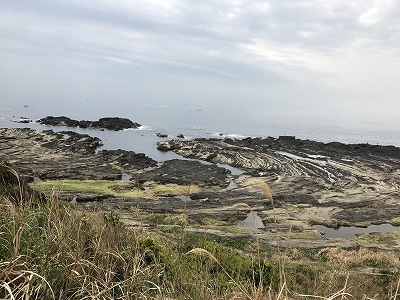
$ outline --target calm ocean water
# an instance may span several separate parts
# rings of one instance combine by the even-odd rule
[[[125,149],[144,153],[158,160],[170,159],[177,156],[171,153],[161,153],[155,149],[155,143],[162,139],[157,137],[156,133],[166,134],[171,138],[175,138],[178,134],[182,134],[187,138],[206,137],[204,138],[222,137],[241,138],[249,136],[254,137],[258,136],[262,137],[286,135],[293,135],[299,138],[325,142],[336,141],[347,143],[364,143],[400,146],[400,122],[387,121],[375,122],[364,122],[337,118],[339,117],[324,118],[316,116],[302,117],[292,113],[244,110],[237,107],[224,108],[206,107],[186,105],[153,105],[132,103],[124,106],[111,103],[89,104],[63,102],[60,106],[53,103],[30,104],[26,107],[22,103],[6,104],[0,103],[0,127],[28,127],[36,129],[71,130],[71,128],[58,128],[43,126],[37,123],[21,124],[15,122],[22,116],[34,120],[50,115],[57,116],[64,115],[76,119],[94,120],[101,117],[112,116],[126,117],[143,125],[140,129],[117,132],[113,132],[90,129],[72,129],[75,131],[99,137],[103,140],[105,149]]]

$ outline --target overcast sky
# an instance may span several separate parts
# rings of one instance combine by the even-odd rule
[[[91,98],[100,101],[138,101],[151,104],[192,103],[199,105],[240,105],[266,109],[330,112],[343,115],[358,114],[366,119],[372,116],[396,118],[400,113],[400,0],[281,0],[269,1],[247,0],[190,1],[176,0],[24,0],[1,0],[0,8],[0,101],[44,99],[55,101]]]

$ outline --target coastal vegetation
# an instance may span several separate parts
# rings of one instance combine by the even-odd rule
[[[103,180],[70,180],[64,179],[62,180],[48,180],[36,183],[34,185],[36,190],[47,192],[50,191],[69,191],[87,193],[94,193],[119,197],[128,197],[132,198],[137,197],[150,198],[154,198],[158,195],[162,195],[175,194],[179,195],[188,193],[188,186],[159,184],[151,181],[147,182],[143,185],[138,185],[134,183],[127,181]],[[193,193],[203,190],[197,186],[193,185],[190,188],[190,192]]]
[[[285,247],[271,247],[257,238],[238,239],[213,235],[205,231],[189,232],[187,214],[164,215],[165,219],[170,218],[170,226],[140,227],[128,227],[117,212],[107,209],[91,209],[60,200],[55,194],[46,196],[42,193],[31,188],[19,174],[9,165],[2,163],[0,167],[0,298],[5,299],[268,299],[398,299],[400,280],[400,266],[398,253],[378,248],[379,240],[371,240],[368,247],[358,247],[353,249],[328,248],[316,250],[303,250],[290,243],[291,235],[282,234],[276,226],[276,242],[285,239]],[[96,185],[90,181],[74,182],[74,187],[83,190],[85,186],[90,190]],[[267,201],[273,202],[273,198],[266,184],[261,186]],[[152,222],[164,223],[163,214],[153,215]],[[108,193],[108,182],[99,181],[98,185]],[[55,190],[59,187],[53,183],[51,190]],[[43,183],[41,191],[46,190]],[[207,226],[216,225],[210,222]]]

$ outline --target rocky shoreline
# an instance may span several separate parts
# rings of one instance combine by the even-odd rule
[[[363,144],[349,145],[338,143],[324,143],[285,137],[262,139],[258,138],[238,140],[227,139],[219,140],[210,140],[198,139],[190,141],[163,141],[158,143],[158,149],[164,151],[172,151],[185,157],[201,159],[215,163],[227,164],[245,169],[247,176],[264,177],[274,192],[276,204],[280,206],[291,205],[308,205],[332,210],[329,215],[318,213],[313,219],[314,223],[330,224],[330,226],[380,224],[389,222],[400,215],[400,149],[393,146],[383,146]]]
[[[313,228],[312,224],[321,224],[332,227],[345,226],[367,226],[371,224],[398,224],[400,220],[400,149],[396,147],[363,144],[349,145],[338,143],[324,143],[287,137],[273,138],[217,139],[172,140],[158,142],[159,151],[172,151],[186,158],[170,160],[158,163],[145,155],[125,150],[98,150],[102,143],[98,138],[67,131],[55,132],[50,130],[10,129],[2,128],[0,132],[0,160],[10,162],[17,171],[27,176],[44,180],[106,180],[118,183],[113,193],[100,194],[67,190],[56,191],[62,199],[80,203],[89,209],[99,206],[119,211],[128,225],[134,226],[138,221],[131,212],[136,209],[148,214],[185,214],[192,224],[187,231],[206,232],[222,236],[246,237],[255,235],[267,244],[286,243],[286,234],[291,234],[290,241],[296,246],[307,249],[331,246],[356,247],[363,240],[330,239],[322,236]],[[237,222],[246,218],[250,208],[262,219],[265,229],[249,228],[246,233],[234,233],[223,230],[227,225],[235,227]],[[267,182],[273,194],[273,203],[269,201],[258,185],[259,181]],[[400,243],[396,237],[384,240],[379,246],[397,249]],[[216,164],[223,164],[242,169],[244,173],[234,175],[228,170]],[[274,239],[277,230],[283,234],[281,242]],[[124,175],[129,179],[122,182]]]

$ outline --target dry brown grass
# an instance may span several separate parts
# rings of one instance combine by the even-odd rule
[[[4,299],[41,299],[44,291],[49,291],[51,299],[55,299],[55,296],[49,283],[46,279],[37,273],[25,269],[26,265],[20,262],[21,257],[17,257],[10,261],[5,261],[0,263],[0,291],[4,290]]]
[[[273,206],[273,204],[274,202],[272,193],[269,186],[263,179],[259,178],[252,178],[247,181],[248,184],[251,185],[258,186],[262,190],[264,197],[270,201]]]
[[[324,255],[328,257],[328,259],[348,268],[351,267],[367,266],[368,265],[385,267],[386,268],[396,268],[400,267],[399,255],[397,253],[390,251],[379,250],[375,250],[367,248],[360,248],[356,250],[349,250],[338,248],[326,248],[319,251],[319,255]]]

